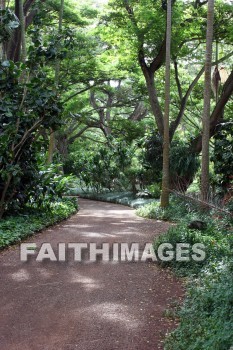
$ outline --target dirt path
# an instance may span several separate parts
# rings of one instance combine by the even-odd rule
[[[165,270],[158,268],[155,264],[139,262],[103,262],[91,263],[87,261],[75,262],[70,255],[67,262],[36,262],[34,256],[27,262],[20,262],[19,255],[19,247],[15,246],[0,254],[0,263],[1,267],[0,276],[0,350],[7,350],[129,350],[155,350],[164,348],[161,342],[166,332],[174,327],[174,323],[164,316],[164,310],[176,299],[182,295],[182,288],[180,283]],[[95,242],[99,243],[128,242],[151,242],[155,235],[165,231],[168,227],[167,223],[138,218],[132,209],[118,205],[86,200],[80,200],[80,212],[68,220],[29,239],[28,242],[36,242],[39,247],[44,242],[50,242],[54,248],[61,242]]]

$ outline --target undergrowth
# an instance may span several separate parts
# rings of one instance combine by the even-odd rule
[[[0,223],[0,249],[4,248],[12,244],[19,242],[24,239],[32,235],[36,232],[44,228],[54,224],[68,217],[72,214],[77,210],[77,199],[73,198],[64,198],[59,201],[50,204],[50,208],[31,209],[31,208],[26,209],[21,213],[15,216],[6,216]]]
[[[233,231],[232,226],[233,222],[231,214],[227,215],[212,210],[208,213],[204,213],[200,211],[195,203],[186,201],[182,199],[173,197],[170,206],[165,209],[160,208],[159,203],[154,202],[138,209],[137,214],[143,217],[161,220],[167,220],[174,223],[165,234],[159,236],[154,242],[154,248],[156,252],[160,243],[170,243],[173,247],[178,243],[188,243],[192,245],[195,243],[202,243],[205,247],[206,258],[202,261],[196,262],[191,259],[188,261],[160,261],[161,266],[171,267],[180,275],[188,277],[187,294],[184,302],[177,315],[180,321],[178,328],[167,337],[164,350],[229,350],[233,344],[233,252]],[[190,223],[196,220],[201,221],[204,225],[202,230],[190,228]]]
[[[185,301],[178,313],[180,321],[179,327],[167,337],[164,350],[230,350],[233,343],[233,332],[232,328],[233,322],[233,260],[224,260],[202,271],[198,279],[192,279],[188,288]]]

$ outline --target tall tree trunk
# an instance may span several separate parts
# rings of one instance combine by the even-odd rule
[[[213,31],[214,13],[214,0],[209,0],[208,3],[207,24],[206,43],[205,73],[204,98],[204,103],[202,123],[203,127],[202,142],[202,155],[201,178],[201,198],[205,203],[208,199],[209,189],[209,150],[210,128],[210,109],[211,87],[211,74],[212,52]]]
[[[17,62],[20,60],[21,48],[21,28],[16,28],[18,29],[15,29],[11,38],[9,42],[7,43],[6,52],[7,59]],[[35,2],[35,0],[25,0],[23,5],[23,9],[25,18],[25,31],[30,24],[31,24],[36,13],[37,12],[32,9],[32,7]],[[15,14],[17,18],[20,18],[19,9],[19,0],[15,0]],[[40,4],[41,3],[45,2],[45,0],[40,0]]]
[[[170,101],[170,75],[171,43],[171,31],[172,11],[171,0],[167,0],[167,20],[166,43],[166,66],[165,89],[165,101],[164,122],[163,145],[163,169],[162,186],[161,203],[161,207],[167,207],[169,204],[169,190],[170,186],[169,179],[169,150],[170,146],[169,129],[169,123]]]
[[[20,28],[21,46],[21,60],[24,64],[26,60],[26,54],[27,56],[26,49],[26,41],[25,24],[25,18],[23,4],[23,0],[19,0],[19,12]]]
[[[59,83],[60,67],[60,59],[58,58],[56,59],[55,68],[55,84],[57,90],[58,88]],[[58,33],[61,33],[62,31],[62,26],[64,10],[64,0],[61,0],[61,2],[59,16]]]
[[[164,131],[164,118],[160,105],[157,94],[157,90],[156,90],[154,74],[150,69],[148,69],[145,75],[146,82],[149,98],[151,109],[155,118],[155,119],[160,135],[163,135]]]
[[[210,135],[211,137],[215,135],[216,126],[223,120],[224,109],[227,103],[232,95],[233,91],[233,71],[232,71],[224,85],[223,90],[221,96],[218,101],[218,102],[213,111],[211,114],[210,123]],[[201,152],[202,148],[202,134],[200,134],[191,142],[190,152],[198,154]]]
[[[49,142],[48,154],[47,163],[48,164],[52,163],[54,151],[55,149],[55,135],[54,130],[51,129],[50,137]],[[55,87],[57,91],[59,87],[60,63],[60,59],[58,58],[56,58],[55,67]],[[61,33],[62,31],[62,25],[64,10],[64,0],[61,0],[60,10],[59,14],[59,18],[58,33]]]
[[[3,41],[0,45],[0,58],[3,62],[6,58],[6,42]],[[5,10],[5,0],[1,0],[0,5],[1,9],[4,10]],[[1,25],[2,23],[2,17],[0,20],[1,20]]]
[[[14,30],[12,37],[10,41],[7,45],[7,58],[12,61],[17,62],[20,60],[21,36],[21,28],[16,28],[18,29]],[[19,18],[20,18],[19,9],[19,0],[15,0],[15,9],[14,9],[16,17]]]

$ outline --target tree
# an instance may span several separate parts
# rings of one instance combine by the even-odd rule
[[[124,49],[125,52],[129,52],[128,57],[128,69],[132,69],[133,62],[137,59],[145,80],[149,99],[151,107],[159,133],[163,136],[164,121],[162,93],[165,87],[161,84],[165,57],[166,46],[165,33],[165,20],[162,7],[159,2],[148,0],[142,3],[130,0],[126,1],[122,0],[113,0],[111,3],[112,9],[106,21],[112,25],[113,29],[108,29],[107,38],[112,44],[114,48],[118,45],[119,52]],[[176,131],[180,127],[188,108],[193,108],[192,102],[190,97],[197,87],[200,80],[204,72],[204,66],[199,71],[189,65],[189,72],[191,69],[192,74],[188,73],[186,81],[179,73],[179,69],[185,66],[184,61],[192,59],[194,63],[194,67],[198,67],[201,57],[199,48],[202,48],[205,42],[204,29],[206,25],[206,11],[205,6],[206,2],[199,2],[191,3],[176,1],[174,7],[174,20],[176,25],[174,29],[174,38],[172,44],[172,60],[174,63],[174,68],[172,78],[177,84],[178,101],[173,109],[171,114],[170,133],[170,143],[172,140]],[[231,43],[232,33],[232,10],[231,5],[226,2],[219,2],[216,7],[218,16],[216,16],[215,25],[215,35],[218,39],[218,43],[224,43],[224,50]],[[228,102],[233,91],[233,74],[231,74],[224,85],[222,92],[216,105],[210,117],[210,135],[213,136],[215,132],[215,127],[222,118],[225,107]],[[202,133],[200,133],[190,140],[190,152],[197,153],[201,153],[202,143]],[[226,54],[218,60],[218,63],[225,61],[231,57],[233,53],[226,49]],[[183,191],[189,184],[189,180],[184,176],[181,180]],[[180,182],[176,185],[180,188]],[[212,63],[214,66],[217,62]]]
[[[172,7],[171,0],[167,0],[167,18],[166,41],[166,61],[165,92],[165,102],[164,121],[163,144],[163,169],[162,186],[161,203],[161,207],[167,207],[169,204],[169,191],[170,187],[169,174],[169,150],[170,146],[169,127],[169,121],[170,99],[170,72],[171,42],[171,38],[172,16]]]
[[[35,15],[36,15],[36,10],[35,12],[34,6],[36,2],[35,0],[25,0],[23,3],[23,0],[15,0],[14,11],[16,18],[22,18],[22,6],[25,19],[24,22],[24,28],[16,28],[12,34],[12,35],[6,46],[7,59],[16,62],[20,61],[21,49],[21,35],[22,31],[27,29],[32,23]],[[40,3],[46,2],[45,1],[45,0],[41,0]]]
[[[23,0],[19,0],[18,4],[19,8],[19,13],[20,27],[20,31],[21,49],[21,60],[24,64],[25,63],[27,54],[26,49],[26,41],[25,24],[25,18],[24,13]]]
[[[204,203],[208,200],[209,190],[209,150],[210,128],[210,109],[211,87],[211,74],[212,52],[213,33],[214,13],[214,0],[209,0],[208,3],[207,24],[206,39],[206,48],[205,71],[204,99],[204,105],[202,122],[203,126],[202,143],[202,148],[201,181],[201,198]]]
[[[48,155],[47,163],[49,164],[52,163],[54,150],[55,148],[55,135],[54,130],[51,129],[50,134],[49,140]],[[60,67],[60,60],[57,56],[56,58],[55,67],[55,88],[58,92],[59,87],[59,83]],[[59,15],[58,34],[61,34],[62,32],[62,26],[64,10],[64,0],[61,0],[60,7]]]

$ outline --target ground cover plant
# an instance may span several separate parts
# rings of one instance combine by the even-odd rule
[[[67,218],[72,214],[76,212],[78,207],[77,200],[76,198],[64,198],[51,204],[49,208],[48,207],[36,208],[26,208],[20,213],[16,215],[12,216],[6,216],[0,223],[0,250],[12,244],[18,243],[37,232],[43,229]]]
[[[173,197],[168,208],[162,209],[158,203],[151,203],[137,210],[138,215],[159,220],[168,220],[173,222],[173,224],[166,233],[155,239],[154,244],[154,249],[157,250],[158,246],[163,243],[168,242],[174,245],[177,243],[202,243],[205,247],[206,257],[204,261],[196,262],[191,259],[186,262],[182,262],[174,260],[165,262],[163,261],[158,262],[164,267],[170,267],[178,274],[187,278],[187,289],[186,298],[183,305],[178,309],[177,314],[180,323],[177,329],[167,337],[165,348],[167,350],[179,349],[210,350],[228,350],[233,343],[233,334],[232,330],[233,318],[233,287],[232,283],[233,273],[233,224],[231,204],[228,205],[228,212],[217,212],[213,210],[208,213],[200,211],[199,206],[193,201],[191,202],[182,198]],[[201,228],[191,226],[197,221],[203,224]]]

